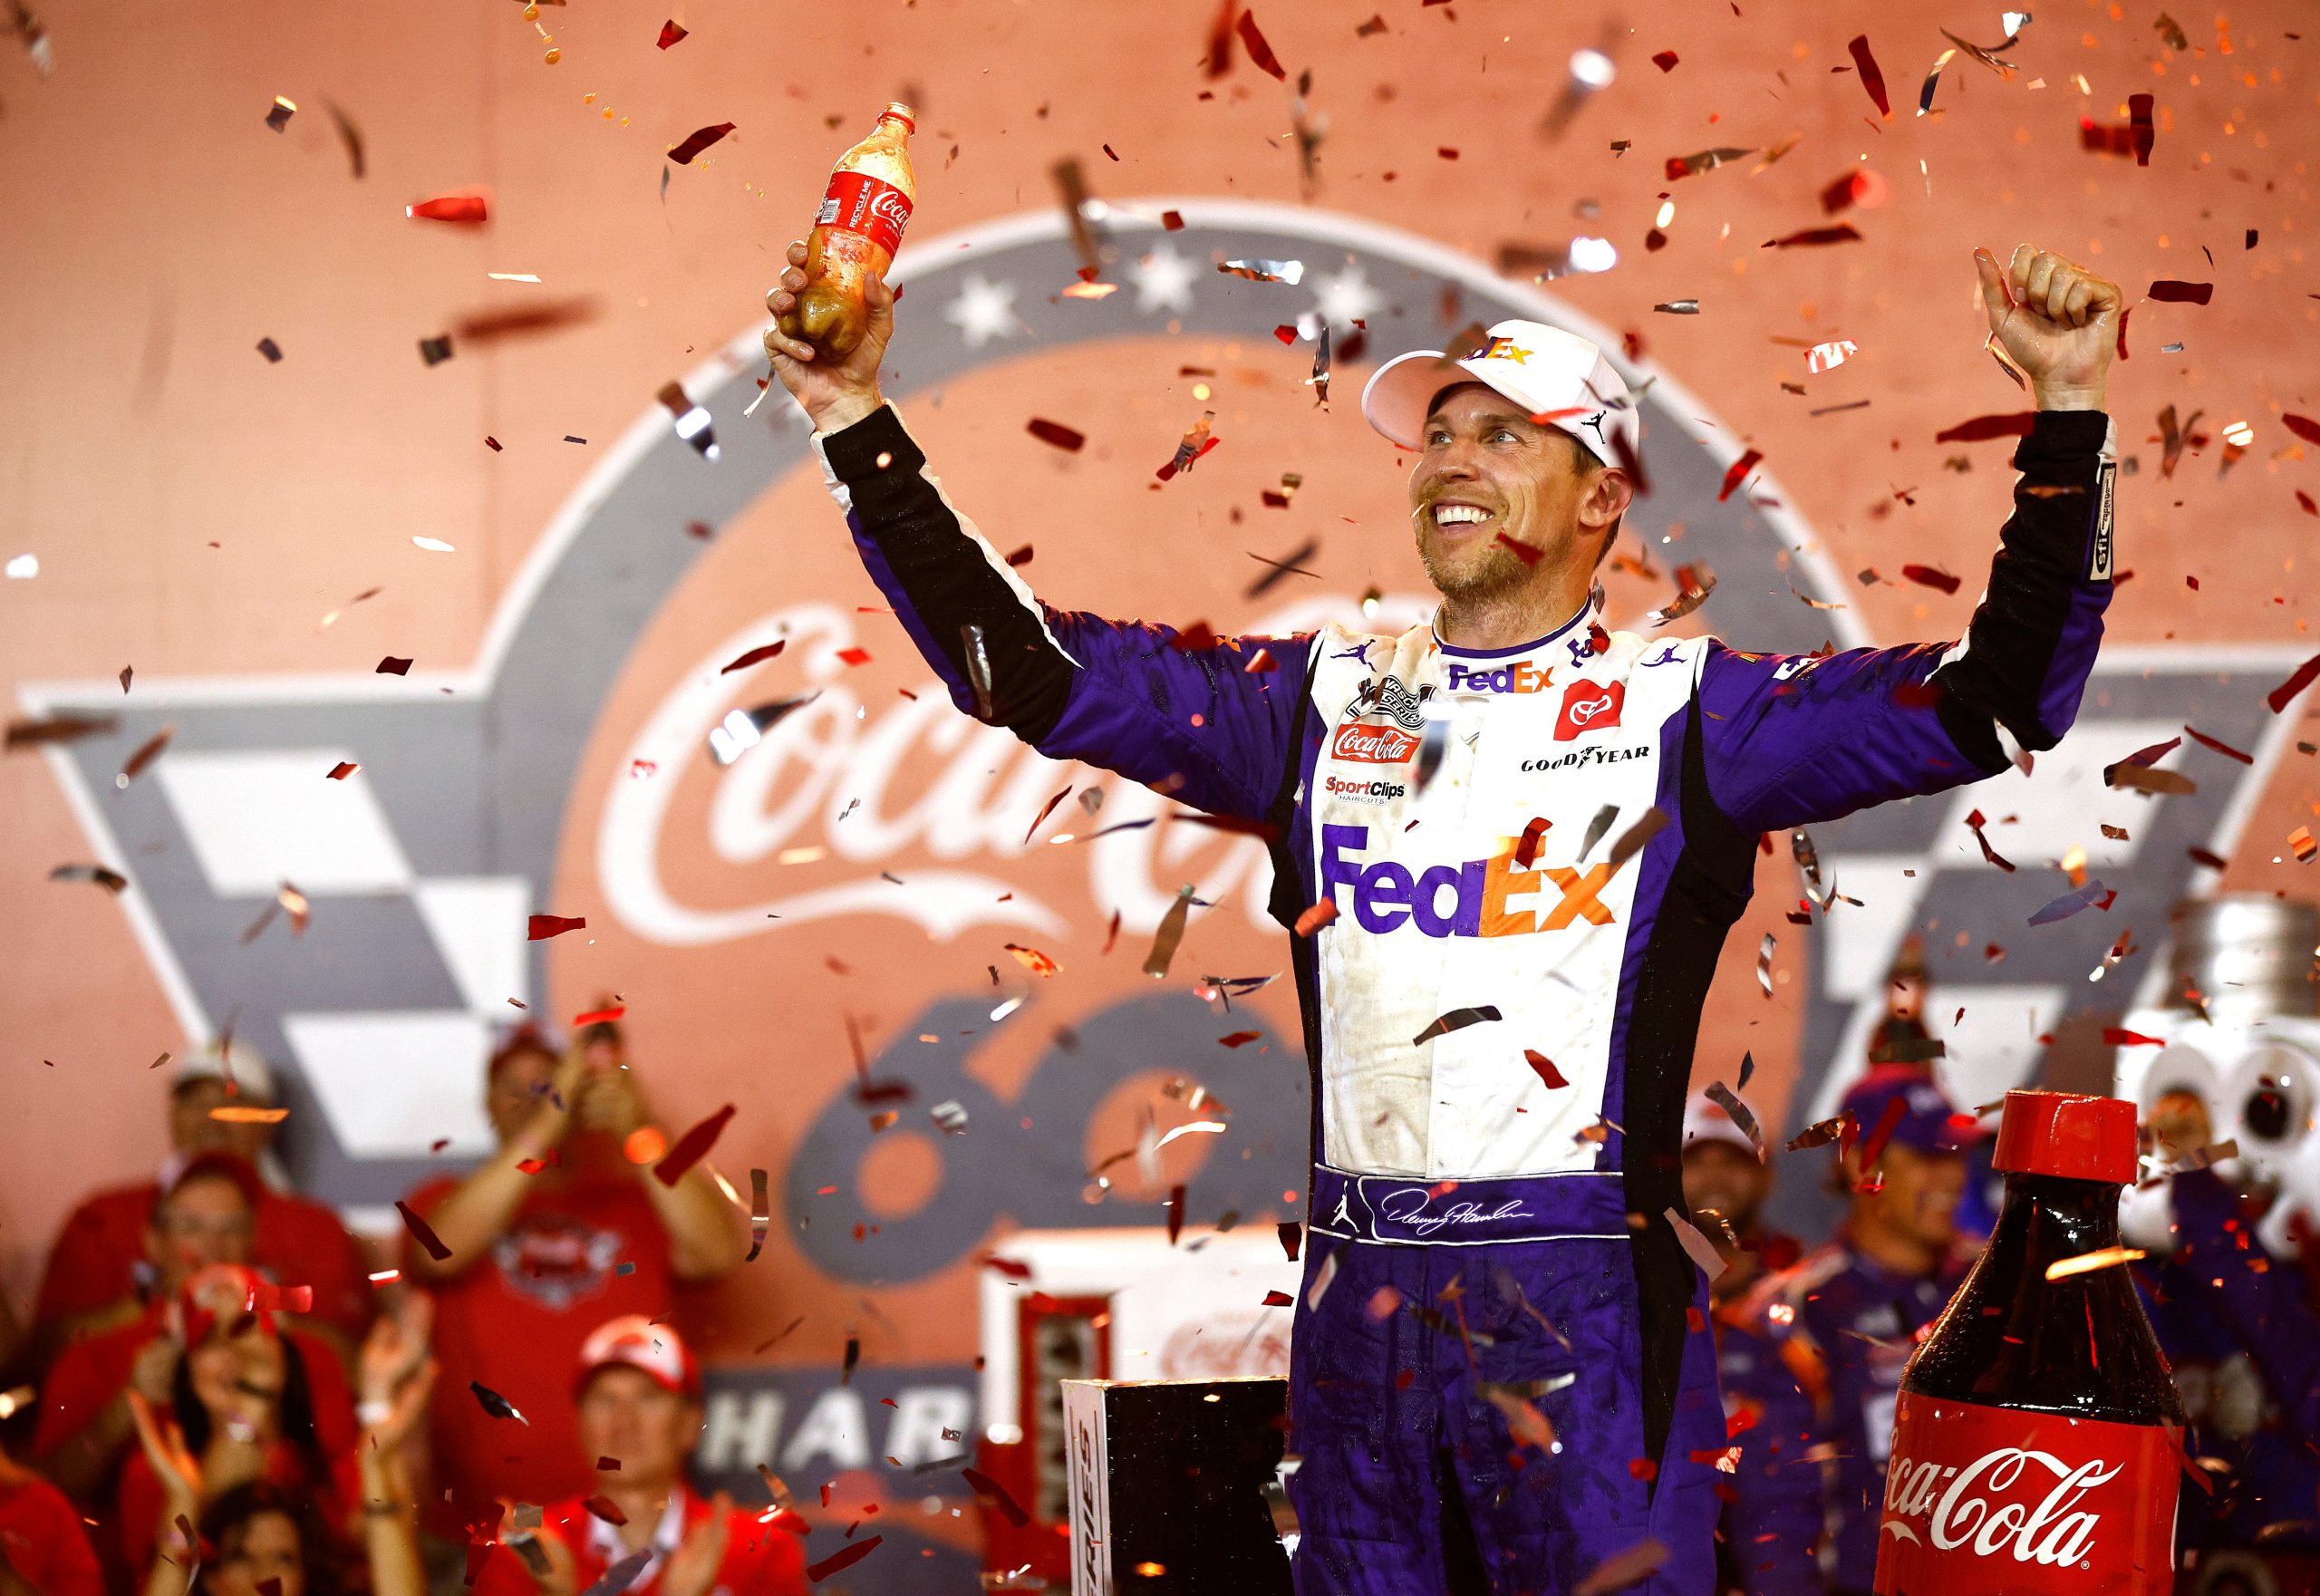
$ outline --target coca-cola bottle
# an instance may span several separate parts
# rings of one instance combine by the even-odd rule
[[[2017,1089],[2007,1094],[1993,1163],[2007,1175],[2003,1209],[1984,1253],[1910,1360],[1900,1388],[1873,1584],[1878,1596],[2163,1596],[2171,1590],[2179,1445],[2168,1427],[2182,1421],[2173,1378],[2118,1253],[2120,1188],[2137,1175],[2136,1108],[2125,1100]]]
[[[915,121],[909,106],[889,103],[871,134],[846,152],[834,169],[807,244],[804,272],[808,281],[792,306],[777,318],[783,334],[815,346],[817,361],[841,361],[860,342],[866,326],[865,282],[870,276],[884,274],[895,254],[915,202],[915,181],[906,143]]]

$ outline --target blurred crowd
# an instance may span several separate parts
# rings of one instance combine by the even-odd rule
[[[743,1259],[749,1214],[706,1159],[670,1180],[654,1167],[664,1147],[615,1025],[595,1024],[562,1046],[534,1029],[513,1030],[491,1054],[482,1088],[498,1148],[469,1174],[429,1182],[406,1197],[398,1253],[369,1260],[333,1212],[291,1191],[270,1148],[278,1096],[267,1064],[245,1046],[218,1046],[177,1065],[168,1103],[170,1153],[152,1180],[90,1195],[68,1218],[50,1254],[28,1333],[11,1324],[9,1355],[34,1381],[5,1399],[10,1447],[0,1460],[0,1596],[412,1596],[471,1590],[487,1596],[575,1596],[595,1588],[656,1596],[785,1596],[807,1590],[803,1521],[768,1475],[773,1502],[747,1509],[694,1490],[687,1472],[702,1428],[701,1370],[671,1323],[685,1289],[717,1279]]]
[[[592,1025],[563,1046],[532,1029],[512,1032],[491,1055],[482,1086],[498,1149],[477,1167],[410,1193],[397,1255],[368,1259],[332,1211],[291,1192],[268,1145],[278,1097],[264,1060],[231,1044],[179,1062],[169,1095],[169,1156],[152,1180],[88,1196],[54,1243],[30,1329],[0,1324],[3,1352],[35,1387],[0,1399],[9,1449],[0,1455],[0,1596],[778,1596],[808,1589],[804,1522],[776,1476],[749,1507],[695,1489],[688,1469],[703,1427],[701,1366],[671,1324],[684,1292],[741,1262],[749,1214],[706,1160],[663,1181],[661,1139],[616,1027]],[[1990,1228],[1997,1197],[1979,1116],[1946,1097],[1922,1011],[1923,968],[1904,957],[1863,1069],[1846,1090],[1826,1161],[1776,1157],[1747,1109],[1727,1092],[1691,1102],[1682,1153],[1686,1201],[1724,1266],[1710,1285],[1728,1427],[1719,1554],[1724,1589],[1754,1596],[1822,1596],[1870,1590],[1894,1402],[1909,1353],[1939,1316]],[[2256,1240],[2257,1194],[2236,1191],[2212,1168],[2185,1168],[2168,1181],[2173,1242],[2133,1266],[2138,1286],[2174,1369],[2187,1409],[2180,1543],[2211,1572],[2255,1557],[2288,1577],[2203,1589],[2289,1590],[2320,1568],[2320,1273]],[[1811,1243],[1767,1228],[1766,1205],[1779,1168],[1823,1171],[1835,1225]],[[2183,1168],[2208,1142],[2195,1103],[2153,1111],[2159,1154]]]

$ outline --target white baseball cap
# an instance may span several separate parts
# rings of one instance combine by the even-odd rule
[[[672,1330],[637,1313],[609,1320],[591,1332],[581,1349],[576,1382],[582,1388],[597,1370],[615,1365],[638,1369],[672,1393],[691,1397],[700,1396],[701,1372],[692,1354]]]
[[[1481,382],[1522,406],[1526,413],[1568,431],[1605,465],[1623,464],[1614,436],[1624,436],[1631,457],[1639,459],[1640,421],[1626,384],[1594,342],[1532,320],[1509,319],[1489,327],[1484,345],[1474,356],[1453,361],[1442,351],[1414,351],[1387,361],[1372,374],[1361,396],[1364,415],[1378,431],[1404,447],[1418,450],[1431,400],[1445,387],[1467,380]]]
[[[273,1071],[263,1057],[246,1044],[235,1040],[223,1045],[214,1041],[178,1061],[172,1078],[172,1091],[194,1082],[211,1079],[230,1080],[241,1096],[262,1105],[273,1106],[280,1104]]]

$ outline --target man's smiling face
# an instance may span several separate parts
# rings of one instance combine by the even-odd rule
[[[1452,386],[1439,395],[1422,429],[1420,455],[1409,480],[1417,550],[1433,585],[1448,599],[1485,600],[1508,595],[1537,582],[1555,582],[1573,562],[1591,572],[1604,532],[1580,525],[1580,508],[1604,467],[1574,437],[1556,427],[1532,421],[1517,402],[1476,382]],[[1539,555],[1531,561],[1501,537]]]

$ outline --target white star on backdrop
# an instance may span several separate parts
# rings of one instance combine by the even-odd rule
[[[1316,290],[1316,313],[1335,329],[1348,329],[1356,321],[1365,321],[1373,315],[1383,303],[1382,296],[1369,285],[1358,265],[1348,264],[1342,272],[1318,280]]]
[[[1012,284],[992,284],[979,274],[968,273],[960,294],[942,311],[943,317],[959,327],[970,348],[980,348],[994,337],[1012,337],[1020,326],[1012,306],[1017,289]]]
[[[1131,269],[1137,293],[1139,312],[1148,313],[1162,307],[1181,314],[1189,313],[1193,305],[1193,285],[1199,274],[1195,263],[1164,246],[1138,260]]]

